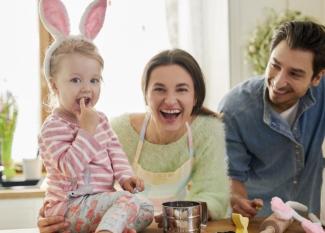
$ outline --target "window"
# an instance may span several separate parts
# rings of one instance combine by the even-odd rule
[[[13,0],[9,1],[0,1],[0,21],[1,35],[0,52],[1,50],[0,59],[1,66],[0,73],[0,91],[10,90],[16,98],[18,106],[18,116],[16,128],[14,136],[12,155],[14,160],[20,160],[24,157],[35,157],[37,152],[37,134],[40,126],[39,117],[40,106],[39,97],[39,58],[38,47],[39,43],[37,9],[36,5],[37,1],[30,1]]]
[[[156,53],[170,47],[167,32],[165,9],[165,0],[140,0],[136,1],[128,0],[112,0],[111,6],[108,7],[104,27],[94,42],[98,47],[105,61],[105,65],[103,74],[104,80],[100,101],[97,105],[97,109],[106,113],[109,118],[127,112],[138,112],[144,110],[144,103],[141,91],[140,81],[143,69],[147,61]],[[6,87],[12,91],[17,98],[19,110],[18,121],[13,144],[13,159],[18,160],[35,156],[37,149],[37,136],[40,126],[39,47],[37,1],[29,1],[13,0],[0,2],[1,27],[3,30],[1,48],[1,66],[0,79],[6,79]],[[79,21],[85,9],[91,0],[84,1],[62,0],[66,7],[69,15],[72,34],[78,34]]]
[[[160,51],[170,47],[167,31],[165,8],[165,0],[140,0],[136,1],[126,0],[114,0],[109,8],[107,13],[104,27],[98,36],[95,40],[105,60],[105,66],[103,75],[104,79],[104,83],[102,89],[102,95],[97,108],[105,112],[110,117],[118,115],[125,112],[135,112],[144,111],[145,107],[143,97],[141,90],[141,78],[144,67],[148,60],[155,54]]]

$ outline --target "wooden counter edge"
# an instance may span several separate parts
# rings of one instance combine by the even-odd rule
[[[0,200],[7,199],[16,199],[33,198],[44,198],[45,194],[45,190],[43,189],[38,188],[35,188],[31,189],[6,189],[0,190]]]
[[[226,219],[222,219],[213,221],[209,221],[207,227],[202,231],[205,233],[214,233],[231,231],[235,231],[235,227],[230,218],[224,218]],[[252,219],[251,219],[249,224],[248,231],[250,233],[256,233],[260,232],[259,229],[260,224],[262,223],[265,218],[257,217]],[[287,230],[286,233],[304,233],[304,231],[298,222],[295,221]],[[144,230],[144,233],[154,233],[163,232],[163,230],[162,229],[157,227],[157,225],[154,221],[148,228]]]

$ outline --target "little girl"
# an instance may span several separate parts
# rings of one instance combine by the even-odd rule
[[[87,9],[80,24],[81,36],[75,37],[69,36],[69,22],[64,5],[58,0],[40,0],[40,15],[44,24],[54,37],[55,41],[48,50],[44,61],[45,75],[52,93],[57,98],[57,106],[43,124],[39,137],[39,145],[40,153],[47,171],[48,186],[44,206],[45,216],[61,215],[66,217],[70,223],[70,232],[111,232],[115,233],[141,231],[152,222],[153,214],[153,206],[136,197],[133,192],[143,190],[143,181],[134,176],[125,154],[105,115],[93,108],[99,99],[102,76],[103,60],[92,41],[101,29],[104,20],[106,8],[106,0],[95,0]],[[114,186],[115,179],[125,191],[115,191]]]

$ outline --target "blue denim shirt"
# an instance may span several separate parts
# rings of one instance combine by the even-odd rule
[[[300,99],[297,115],[292,127],[284,120],[280,116],[277,112],[273,111],[267,100],[267,89],[264,78],[258,77],[247,81],[233,88],[222,100],[218,110],[224,112],[224,119],[226,132],[227,152],[229,163],[229,173],[230,177],[245,183],[249,198],[263,198],[264,206],[258,215],[263,216],[271,214],[270,201],[273,196],[281,197],[285,201],[291,200],[300,202],[308,206],[310,211],[319,215],[320,209],[320,195],[322,180],[322,173],[323,163],[321,146],[325,136],[325,78],[323,78],[319,86],[310,88],[304,97]]]

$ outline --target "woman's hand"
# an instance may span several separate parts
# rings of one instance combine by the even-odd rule
[[[38,224],[39,232],[42,233],[54,233],[58,231],[66,233],[67,233],[71,232],[68,230],[69,224],[69,223],[65,221],[64,217],[60,216],[53,216],[45,218],[44,215],[44,208],[42,207],[39,212]]]
[[[129,178],[122,184],[123,191],[124,190],[129,191],[131,193],[140,192],[144,190],[144,184],[143,180],[138,177],[134,176]]]

